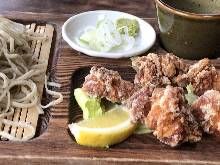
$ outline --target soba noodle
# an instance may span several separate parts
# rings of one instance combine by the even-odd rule
[[[35,40],[44,40],[48,38],[42,34],[36,33],[32,30],[28,29],[22,24],[16,23],[12,21],[5,18],[0,18],[0,123],[7,125],[18,127],[29,128],[31,133],[27,135],[21,139],[19,139],[3,131],[0,131],[0,136],[8,139],[14,141],[25,141],[33,137],[35,133],[35,129],[33,127],[30,123],[20,121],[16,122],[15,121],[11,121],[5,118],[13,114],[16,109],[29,108],[35,107],[39,110],[39,114],[43,113],[42,108],[47,108],[63,101],[63,97],[61,93],[49,90],[47,86],[47,79],[43,76],[47,68],[47,61],[42,61],[38,60],[38,57],[34,56],[30,44]],[[40,100],[38,94],[38,90],[37,83],[45,78],[45,87],[48,94],[53,96],[57,99],[44,106],[40,105]],[[59,87],[56,83],[49,83],[48,85]]]

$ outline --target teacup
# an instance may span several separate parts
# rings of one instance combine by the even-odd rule
[[[169,52],[171,52],[180,57],[188,59],[199,59],[207,57],[208,58],[215,58],[220,56],[220,0],[155,0],[156,4],[157,11],[158,21],[160,32],[160,38],[162,42],[164,48]]]

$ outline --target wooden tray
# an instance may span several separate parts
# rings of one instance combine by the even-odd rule
[[[49,57],[52,40],[53,34],[54,29],[52,25],[48,24],[40,26],[36,25],[36,23],[32,23],[32,24],[25,26],[28,28],[36,32],[36,33],[45,34],[48,38],[47,40],[43,41],[39,40],[35,41],[33,41],[31,46],[34,56],[38,57],[39,60],[44,60],[48,61]],[[7,117],[6,118],[11,121],[21,121],[30,123],[36,131],[39,114],[38,110],[36,108],[32,108],[26,109],[28,108],[22,109],[18,108],[16,109],[15,109],[14,113]],[[26,128],[7,125],[1,124],[3,125],[0,125],[2,131],[9,134],[14,137],[21,140],[23,137],[31,133],[30,129]],[[42,96],[44,85],[44,78],[42,79],[37,84],[39,97],[42,98]],[[0,138],[3,140],[8,140],[3,137]],[[46,74],[46,72],[42,74]]]
[[[100,65],[119,70],[121,74],[128,78],[134,75],[128,69],[131,65],[129,59],[121,59],[117,60],[89,57],[82,54],[71,49],[61,37],[61,30],[62,24],[72,15],[65,15],[25,13],[1,13],[9,18],[14,19],[28,23],[28,22],[47,23],[53,24],[55,28],[54,36],[55,40],[52,44],[52,51],[49,60],[48,72],[50,73],[52,80],[62,84],[62,86],[60,90],[64,96],[64,101],[60,104],[50,109],[46,116],[46,120],[42,120],[41,128],[38,128],[37,135],[42,134],[30,141],[24,143],[5,141],[0,141],[0,161],[3,165],[7,163],[14,164],[21,164],[25,162],[27,164],[74,164],[127,164],[169,164],[220,164],[220,138],[215,138],[211,136],[206,137],[199,143],[190,145],[186,144],[177,149],[173,149],[168,146],[162,144],[151,135],[134,135],[120,144],[113,146],[108,149],[91,148],[78,145],[69,133],[67,125],[78,114],[79,110],[71,97],[71,91],[82,83],[85,74],[88,72],[88,67],[95,65]],[[164,52],[158,41],[153,48],[148,52]],[[154,26],[155,29],[158,29],[155,17],[147,19],[147,21]],[[220,60],[211,60],[217,68],[220,68]],[[188,61],[187,62],[192,63],[192,61]],[[50,119],[48,124],[49,117]]]

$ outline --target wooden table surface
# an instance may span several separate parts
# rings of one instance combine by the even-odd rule
[[[154,7],[154,3],[153,0],[45,0],[41,1],[37,0],[10,0],[4,1],[2,0],[0,4],[0,11],[12,11],[27,12],[44,13],[65,14],[74,14],[90,10],[106,9],[113,10],[118,10],[131,13],[141,17],[155,17]]]
[[[8,163],[13,164],[88,164],[135,164],[133,163],[145,164],[220,164],[220,139],[209,137],[197,144],[193,145],[184,145],[180,148],[174,149],[160,143],[151,135],[140,136],[134,135],[123,143],[114,146],[108,149],[98,149],[80,146],[76,144],[72,137],[68,134],[67,125],[70,120],[69,116],[71,110],[70,106],[71,82],[72,74],[76,69],[97,64],[104,65],[113,64],[112,67],[126,67],[130,65],[129,59],[111,60],[89,57],[72,50],[62,38],[61,33],[61,29],[62,25],[68,18],[74,14],[89,10],[104,9],[117,10],[127,12],[143,18],[147,21],[158,31],[155,8],[153,0],[63,0],[5,0],[0,2],[0,14],[11,19],[29,23],[31,22],[48,23],[53,24],[56,30],[54,39],[53,50],[50,59],[50,66],[48,69],[52,79],[63,85],[60,90],[64,96],[64,101],[60,104],[50,109],[50,121],[46,122],[47,128],[41,135],[27,142],[23,143],[4,141],[0,141],[0,164],[4,164]],[[150,51],[153,52],[159,52],[163,51],[157,42]],[[212,60],[217,68],[220,68],[219,60]]]

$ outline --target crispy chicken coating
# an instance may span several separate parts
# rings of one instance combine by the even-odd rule
[[[192,106],[193,111],[192,112],[201,126],[203,128],[204,132],[211,134],[220,135],[220,92],[215,90],[208,90],[193,103]]]
[[[115,71],[109,70],[103,67],[97,68],[99,67],[93,66],[90,71],[90,74],[85,77],[85,81],[82,88],[85,91],[91,96],[105,98],[110,101],[114,103],[115,102],[122,102],[129,98],[133,93],[134,87],[134,86],[131,82],[123,80],[117,71]]]
[[[152,93],[153,88],[146,86],[135,92],[134,93],[127,101],[126,99],[126,105],[129,110],[130,118],[133,123],[135,123],[139,120],[140,120],[144,119],[147,115],[151,107],[151,102],[150,97]]]
[[[206,58],[199,61],[190,67],[189,71],[185,74],[180,75],[176,78],[176,82],[179,86],[184,87],[191,83],[194,89],[196,94],[200,95],[204,93],[205,91],[213,88],[213,83],[217,77],[217,72],[214,66],[210,64],[210,60]]]
[[[217,77],[214,79],[213,84],[213,89],[219,91],[220,91],[220,73],[218,70],[217,73]]]
[[[161,65],[163,74],[168,77],[168,78],[173,80],[173,78],[180,74],[186,73],[188,70],[188,65],[181,60],[181,59],[174,55],[169,53],[168,53],[164,55],[159,56],[161,57]]]
[[[152,133],[162,142],[173,147],[174,147],[184,142],[196,142],[200,140],[202,135],[201,131],[189,108],[185,106],[185,100],[183,94],[183,89],[179,87],[168,86],[165,88],[156,88],[153,93],[151,98],[152,104],[151,109],[146,118],[145,117],[145,122],[146,126],[155,131]]]
[[[136,70],[137,74],[135,75],[135,79],[134,81],[135,85],[143,87],[143,86],[147,85],[152,84],[157,87],[161,87],[172,84],[173,81],[176,76],[183,73],[186,73],[188,69],[188,65],[184,64],[182,60],[172,54],[168,53],[164,55],[158,55],[153,53],[149,53],[147,56],[137,57],[131,59],[132,61],[132,67]]]

